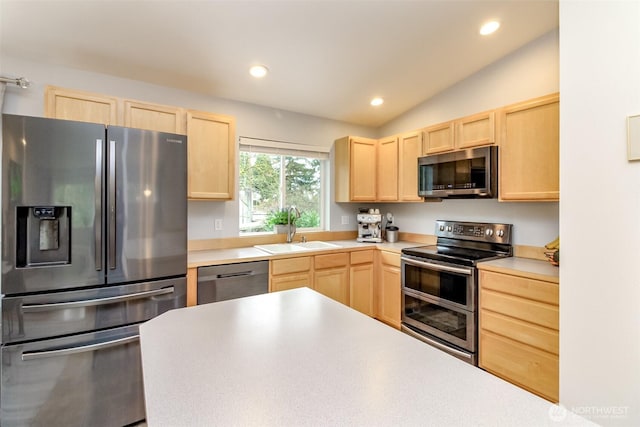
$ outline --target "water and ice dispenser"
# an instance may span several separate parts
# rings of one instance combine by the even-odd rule
[[[65,264],[71,263],[71,206],[22,206],[17,208],[17,224],[16,267],[32,267]]]

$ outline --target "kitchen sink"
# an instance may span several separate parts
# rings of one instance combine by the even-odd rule
[[[260,245],[255,245],[254,247],[271,254],[282,254],[306,251],[315,250],[340,248],[340,246],[331,243],[320,241],[308,241],[310,242],[298,243],[283,243]]]

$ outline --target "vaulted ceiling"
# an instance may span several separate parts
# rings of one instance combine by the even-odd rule
[[[379,126],[558,26],[558,0],[453,1],[449,0],[407,1],[397,0],[375,1],[286,1],[100,0],[74,1],[0,0],[0,54],[142,81],[285,110],[375,127]],[[501,28],[489,37],[479,35],[479,25],[491,19],[500,20]],[[253,64],[265,64],[269,70],[268,76],[258,80],[249,75],[248,69]],[[368,103],[373,96],[382,96],[386,102],[374,108]]]

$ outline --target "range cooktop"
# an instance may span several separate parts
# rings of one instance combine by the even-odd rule
[[[512,256],[512,247],[511,242],[512,224],[504,224],[461,222],[438,220],[436,226],[437,244],[408,248],[402,250],[403,255],[426,259],[436,260],[460,265],[473,266],[478,262],[496,258]]]

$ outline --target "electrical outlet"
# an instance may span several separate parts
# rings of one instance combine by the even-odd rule
[[[341,224],[344,225],[348,225],[349,223],[349,216],[346,215],[341,217]]]
[[[218,231],[222,230],[223,226],[223,220],[221,219],[215,219],[215,230]]]

